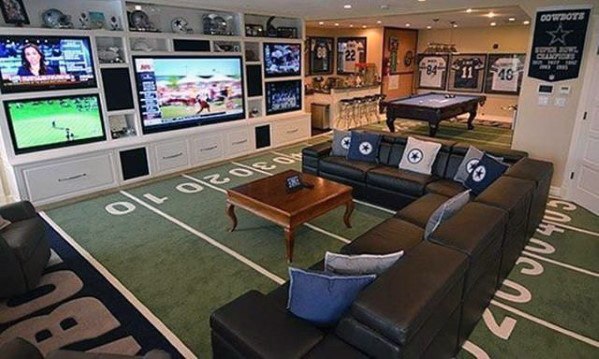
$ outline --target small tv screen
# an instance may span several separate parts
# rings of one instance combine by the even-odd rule
[[[96,87],[96,81],[89,37],[80,37],[70,36],[66,37],[50,36],[0,36],[0,73],[1,77],[0,88],[3,93],[9,93],[33,91],[43,91],[57,89],[67,89]]]
[[[241,56],[140,56],[133,59],[134,63],[137,91],[142,123],[143,133],[149,133],[241,119],[245,118],[242,61]]]
[[[15,154],[17,154],[106,140],[99,98],[97,94],[81,95],[5,101],[4,104]]]
[[[264,43],[263,48],[264,49],[265,77],[273,77],[296,76],[301,75],[301,44]]]
[[[302,85],[301,80],[291,80],[287,81],[266,82],[266,112],[268,115],[287,112],[302,110]]]

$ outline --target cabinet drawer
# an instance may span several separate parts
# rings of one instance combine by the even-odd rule
[[[251,142],[249,133],[250,132],[246,129],[239,130],[233,131],[227,134],[228,144],[228,155],[241,153],[249,151],[251,148]]]
[[[288,121],[280,123],[275,123],[273,131],[276,143],[279,144],[301,139],[309,136],[309,129],[308,124],[305,119],[296,120]]]
[[[185,141],[177,141],[179,142],[160,143],[155,146],[155,155],[158,173],[187,167],[189,158],[187,149],[187,145]]]
[[[74,195],[80,192],[88,191],[94,189],[98,190],[116,184],[113,172],[112,157],[109,153],[96,156],[45,165],[33,168],[24,169],[23,174],[30,200],[34,202],[45,200],[55,197],[70,195]]]
[[[222,137],[220,134],[216,134],[212,136],[203,136],[197,137],[192,139],[191,145],[192,157],[193,164],[199,164],[204,163],[210,160],[216,159],[222,157],[224,153],[224,149]]]

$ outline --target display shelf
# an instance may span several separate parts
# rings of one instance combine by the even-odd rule
[[[100,63],[100,65],[123,65],[127,66],[127,58],[124,44],[124,40],[122,37],[106,36],[97,36],[95,39],[97,56]]]
[[[100,63],[99,66],[100,69],[111,68],[129,68],[129,64],[125,63]]]
[[[133,36],[129,38],[131,51],[134,52],[140,52],[145,53],[152,52],[163,51],[167,52],[171,50],[171,42],[169,39],[163,38],[146,37],[142,35],[143,36]]]
[[[133,137],[137,135],[137,132],[135,124],[135,114],[131,112],[123,111],[118,111],[120,113],[116,113],[116,111],[109,113],[108,118],[110,131],[110,135],[112,139],[120,139],[128,137]]]
[[[245,54],[244,52],[246,63],[247,64],[261,64],[262,57],[261,44],[257,42],[252,42],[246,41],[245,43],[244,41],[245,50]]]
[[[237,53],[241,54],[241,42],[237,41],[213,41],[212,44],[212,52],[227,53]]]
[[[283,38],[288,39],[303,39],[303,28],[301,19],[285,17],[259,15],[253,14],[245,14],[244,18],[245,30],[244,34],[248,38],[256,38],[279,39]],[[249,36],[261,32],[253,30],[256,29],[251,26],[262,27],[264,36],[260,37]]]

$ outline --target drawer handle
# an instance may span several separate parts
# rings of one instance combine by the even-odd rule
[[[245,143],[249,140],[245,139],[243,140],[237,141],[232,143],[233,145],[237,145]]]
[[[179,157],[183,155],[183,153],[181,152],[178,153],[173,155],[167,156],[163,156],[162,159],[171,159]]]
[[[217,146],[219,145],[213,145],[215,146],[205,148],[201,148],[200,151],[201,152],[213,150],[219,147]]]
[[[290,134],[298,132],[300,130],[297,128],[292,130],[286,131],[287,134]]]
[[[73,180],[84,177],[88,176],[87,175],[86,173],[81,173],[83,174],[80,174],[64,178],[60,178],[59,177],[58,182],[63,182]]]

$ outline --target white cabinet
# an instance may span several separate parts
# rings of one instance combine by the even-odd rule
[[[249,133],[248,128],[241,128],[243,129],[232,130],[227,133],[227,153],[230,157],[232,155],[241,154],[247,152],[253,149],[252,140]]]
[[[273,122],[273,142],[275,145],[279,145],[305,138],[310,137],[310,122],[308,118],[300,118],[289,120],[282,120],[277,122]]]
[[[23,182],[28,199],[37,204],[42,204],[56,201],[115,186],[117,182],[114,173],[112,153],[103,153],[95,155],[77,158],[71,158],[66,161],[58,161],[32,167],[27,167],[22,169]]]
[[[215,133],[214,134],[197,136],[191,137],[191,155],[192,165],[198,165],[207,163],[212,160],[216,160],[224,156],[224,146],[222,133]]]
[[[170,172],[185,168],[189,166],[189,156],[187,148],[187,143],[184,139],[180,141],[159,143],[154,146],[154,157],[156,165],[156,173],[163,173]]]

